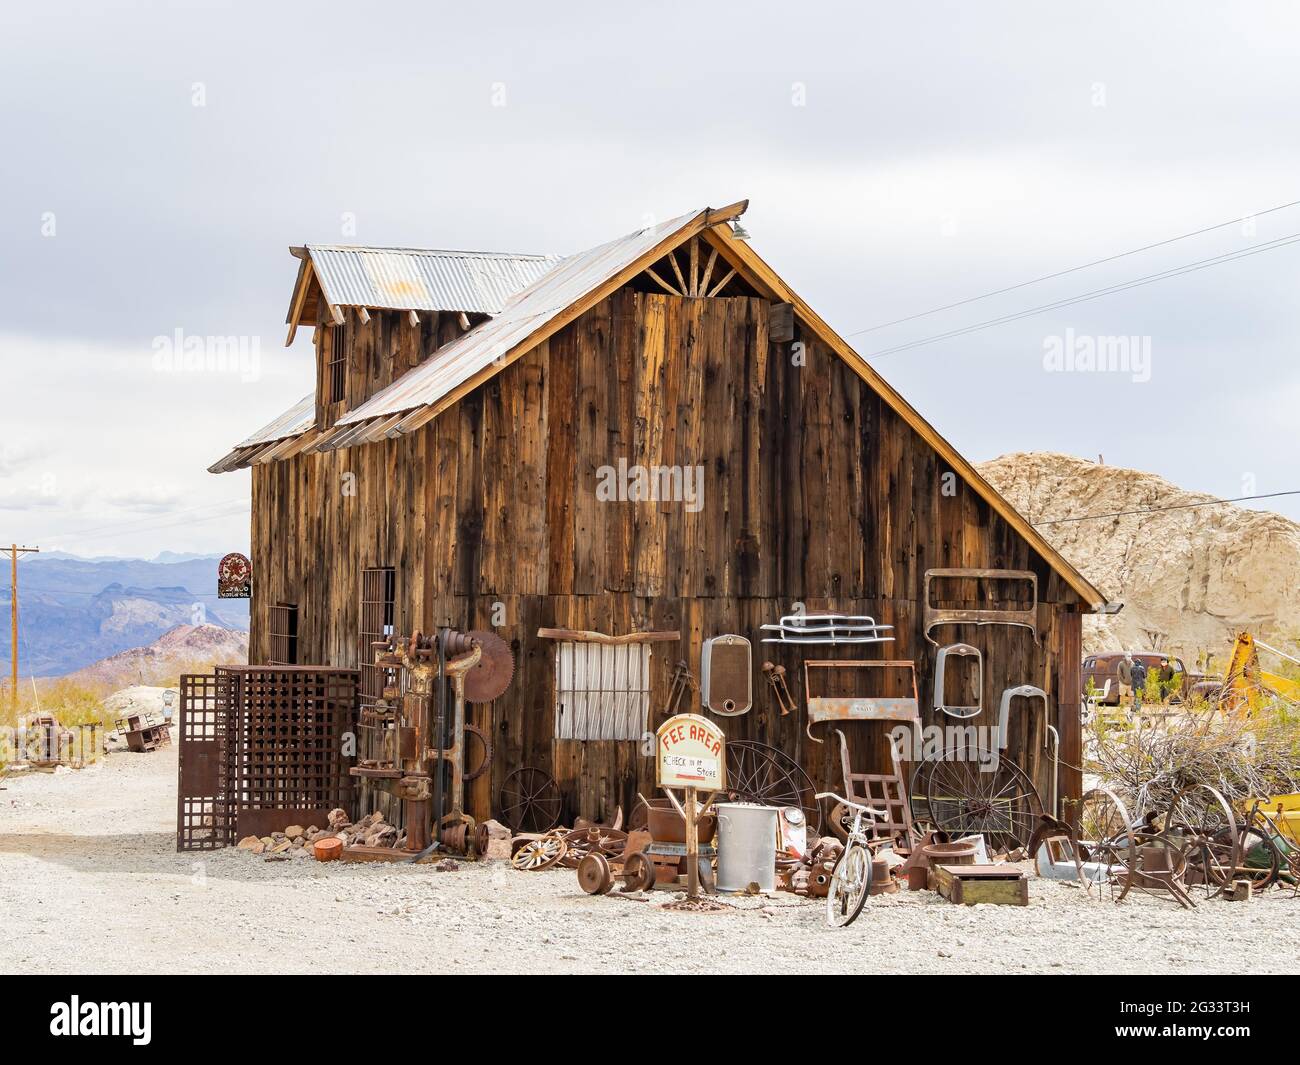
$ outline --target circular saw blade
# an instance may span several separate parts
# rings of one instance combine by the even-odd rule
[[[487,703],[502,695],[508,688],[513,677],[514,659],[508,644],[493,632],[473,631],[469,635],[479,642],[481,650],[480,662],[465,676],[465,698],[472,703]]]

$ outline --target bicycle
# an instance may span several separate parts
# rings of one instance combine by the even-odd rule
[[[824,792],[817,795],[817,799],[832,799],[853,812],[843,853],[833,872],[827,896],[827,925],[832,928],[843,928],[853,923],[859,915],[870,892],[872,876],[872,852],[869,846],[870,839],[863,825],[866,814],[878,820],[886,817],[886,812],[854,802],[833,792]]]

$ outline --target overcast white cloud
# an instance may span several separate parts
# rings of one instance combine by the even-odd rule
[[[696,206],[750,196],[753,245],[843,334],[1300,197],[1293,103],[1300,95],[1300,14],[1292,3],[994,3],[743,5],[338,4],[325,3],[6,5],[0,19],[0,335],[5,399],[0,445],[0,535],[90,553],[225,550],[247,541],[247,474],[212,477],[204,469],[228,447],[303,395],[311,381],[307,341],[280,347],[294,265],[285,246],[305,240],[569,252]],[[1300,487],[1294,419],[1300,387],[1295,351],[1299,245],[880,359],[878,368],[974,460],[1011,450],[1056,449],[1149,469],[1190,487],[1235,496],[1248,476],[1261,492]],[[941,314],[851,338],[866,353],[1300,231],[1300,207],[1240,226]],[[1137,337],[1150,353],[1149,382],[1124,374],[1046,373],[1044,348],[1061,338]],[[180,335],[256,339],[257,373],[170,370],[161,354]],[[1276,506],[1300,519],[1300,501]]]

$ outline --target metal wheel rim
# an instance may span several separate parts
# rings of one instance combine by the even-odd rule
[[[1236,831],[1237,820],[1229,803],[1217,789],[1207,784],[1194,784],[1180,791],[1170,805],[1165,818],[1165,833],[1172,834],[1187,826],[1202,836],[1203,842],[1194,843],[1187,851],[1188,863],[1198,862],[1205,877],[1206,895],[1212,898],[1230,893],[1241,861],[1240,838]],[[1219,830],[1231,832],[1231,843],[1225,852],[1210,842]],[[1201,816],[1194,816],[1199,808]]]
[[[734,801],[745,801],[767,806],[797,807],[803,810],[809,830],[814,834],[819,833],[822,825],[822,814],[813,783],[796,761],[778,749],[755,741],[733,741],[726,745],[728,795]]]
[[[930,818],[937,828],[954,837],[976,834],[984,835],[988,846],[1008,850],[1027,846],[1043,808],[1034,785],[1016,763],[1004,757],[999,758],[997,769],[990,773],[984,773],[976,762],[952,757],[957,751],[953,749],[946,752],[944,760],[933,762],[927,784],[927,802]]]
[[[553,777],[541,769],[525,766],[511,772],[504,780],[499,795],[499,803],[502,819],[513,832],[549,832],[559,824],[562,804],[558,787]]]

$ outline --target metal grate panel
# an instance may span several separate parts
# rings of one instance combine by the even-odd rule
[[[310,667],[258,667],[216,669],[224,697],[231,698],[226,737],[226,772],[233,784],[229,796],[233,832],[238,836],[268,834],[291,822],[323,824],[324,814],[335,807],[351,808],[352,784],[348,769],[356,735],[358,671]]]
[[[219,702],[217,676],[188,674],[180,676],[177,840],[177,851],[218,849],[232,843],[225,773],[225,715]]]

